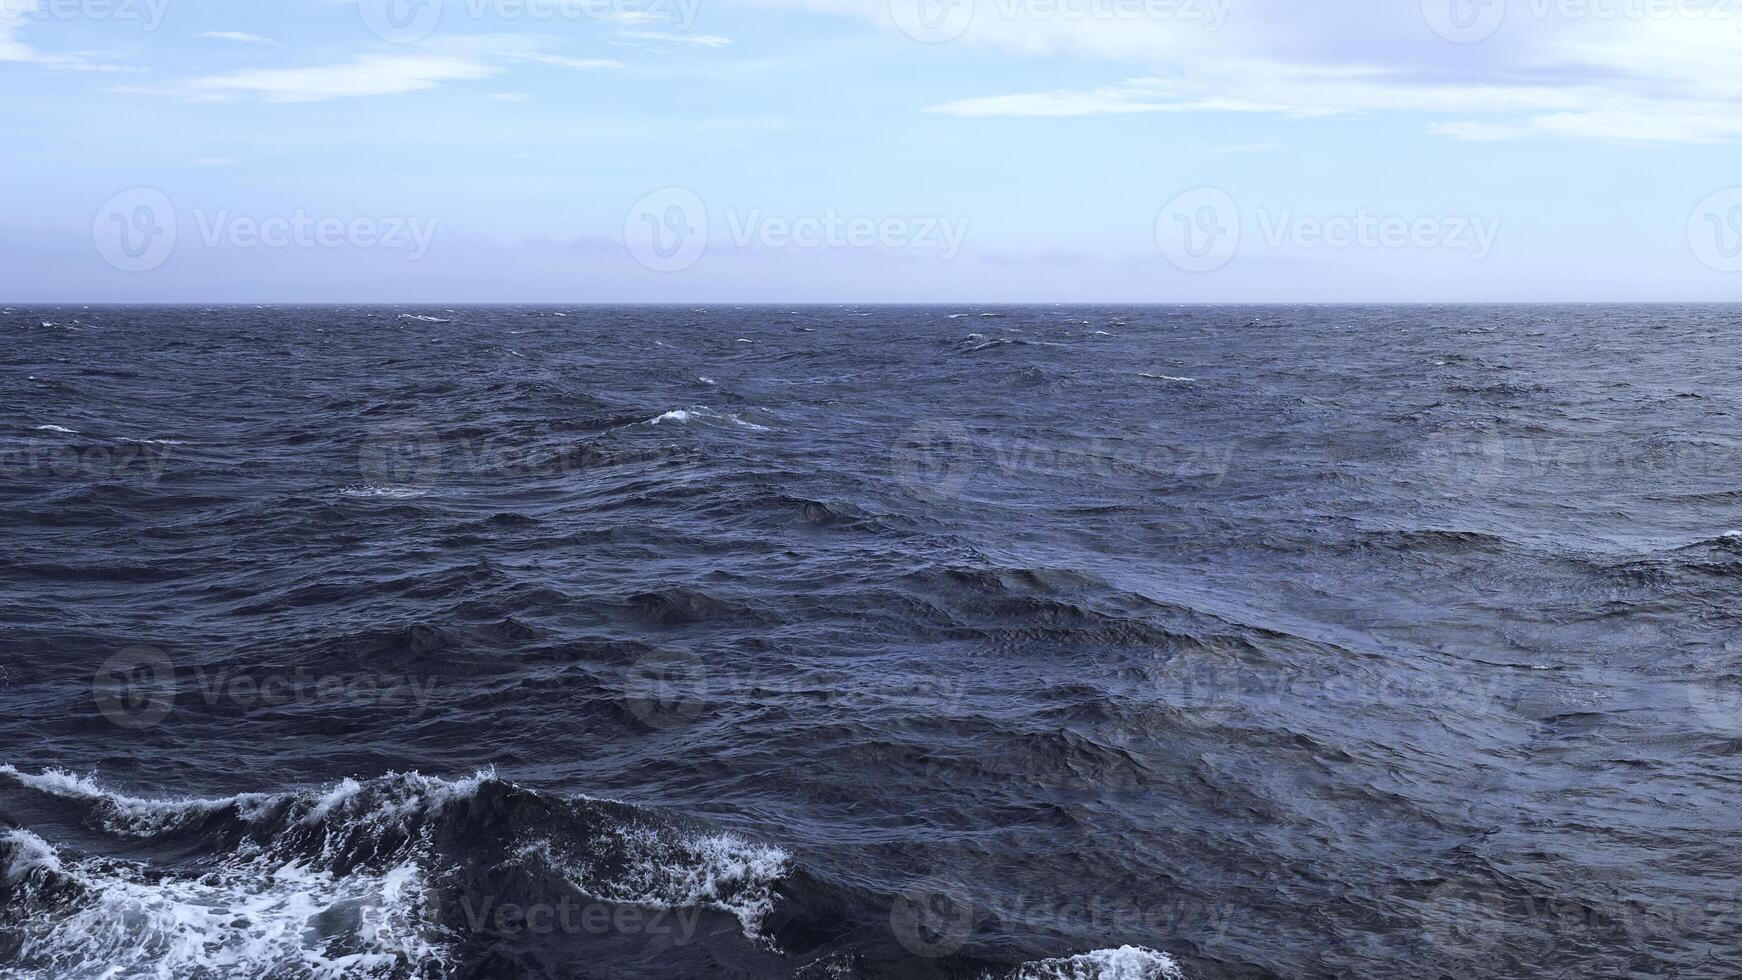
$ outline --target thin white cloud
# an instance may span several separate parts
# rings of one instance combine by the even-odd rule
[[[1259,111],[1301,117],[1387,113],[1424,115],[1423,125],[1452,139],[1542,137],[1644,141],[1703,142],[1742,140],[1742,3],[1622,4],[1640,16],[1599,16],[1605,5],[1570,2],[1495,3],[1488,6],[1501,18],[1491,33],[1465,44],[1451,40],[1453,0],[1313,0],[1214,0],[1113,4],[1091,0],[962,0],[945,11],[954,21],[926,20],[925,0],[762,0],[862,18],[935,42],[927,50],[999,50],[1025,58],[1048,56],[1103,62],[1122,75],[1135,66],[1167,81],[1165,86],[1127,83],[1038,92],[972,93],[928,107],[930,111],[966,117],[1061,117],[1191,111]]]
[[[225,40],[247,44],[259,44],[271,46],[280,46],[279,42],[271,38],[244,32],[230,31],[207,31],[194,35],[198,39],[214,39]]]
[[[716,35],[696,34],[641,30],[622,30],[612,34],[612,43],[627,44],[645,43],[652,44],[676,44],[715,48],[725,48],[733,43],[732,39]]]
[[[536,52],[524,52],[508,55],[512,60],[575,70],[594,70],[624,68],[623,63],[610,59],[582,59]]]
[[[481,80],[500,74],[501,68],[478,61],[448,56],[395,56],[375,55],[336,65],[281,69],[262,69],[193,78],[175,85],[170,91],[196,101],[229,101],[252,98],[273,102],[316,102],[340,98],[391,95],[432,89],[445,82]]]
[[[0,0],[0,62],[33,64],[53,70],[114,73],[141,72],[145,69],[105,62],[99,54],[88,52],[76,52],[44,53],[17,39],[16,35],[24,28],[27,18],[39,9],[38,0]]]

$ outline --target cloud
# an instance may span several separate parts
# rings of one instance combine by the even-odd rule
[[[199,39],[217,39],[249,44],[260,44],[272,46],[280,46],[278,41],[267,37],[243,32],[227,31],[207,31],[194,35]]]
[[[341,98],[401,94],[435,88],[444,82],[479,80],[497,76],[502,69],[479,61],[450,56],[397,56],[373,55],[336,65],[281,69],[261,69],[199,77],[182,81],[168,91],[195,101],[231,101],[250,97],[272,102],[315,102]]]
[[[725,48],[733,43],[732,39],[715,35],[697,35],[680,33],[642,30],[621,30],[612,35],[612,42],[622,44],[648,43],[657,44],[685,44],[695,46],[714,48]]]
[[[88,52],[43,53],[17,39],[16,35],[25,26],[27,18],[39,9],[38,0],[0,0],[0,62],[26,63],[57,70],[92,72],[137,72],[145,69],[102,62],[99,55]],[[147,25],[154,25],[161,12],[161,6],[148,4],[142,11],[149,19]]]
[[[1461,0],[1313,0],[955,0],[937,20],[936,0],[762,0],[873,21],[920,39],[934,52],[957,50],[1104,63],[1114,79],[1142,72],[1141,80],[1037,92],[971,93],[927,107],[930,111],[965,117],[1064,117],[1170,112],[1265,112],[1298,117],[1386,114],[1417,114],[1430,131],[1455,139],[1557,138],[1709,143],[1742,138],[1742,3],[1604,4],[1548,0],[1488,5],[1495,19],[1472,35],[1460,34],[1450,14]]]
[[[323,66],[255,69],[183,79],[166,86],[125,88],[118,91],[172,96],[199,102],[220,102],[250,100],[285,103],[308,103],[344,98],[395,95],[430,90],[447,83],[492,79],[505,73],[512,64],[523,63],[573,70],[594,70],[624,67],[615,60],[574,58],[546,52],[544,40],[500,35],[479,35],[428,45],[422,53],[364,55],[345,62]]]
[[[524,52],[507,55],[511,60],[576,70],[593,70],[621,68],[625,66],[621,62],[609,59],[581,59],[535,52]]]

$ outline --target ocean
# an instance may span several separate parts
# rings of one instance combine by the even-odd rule
[[[1742,975],[1738,792],[1742,790],[1742,388],[1734,340],[1742,308],[1721,306],[4,307],[0,330],[0,975],[11,977],[427,977],[766,978],[1729,977]]]

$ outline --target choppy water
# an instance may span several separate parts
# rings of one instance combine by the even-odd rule
[[[1569,308],[12,309],[0,314],[0,973],[46,976],[1085,977],[1739,975],[1742,682],[1735,583],[1742,568],[1742,446],[1735,307]]]

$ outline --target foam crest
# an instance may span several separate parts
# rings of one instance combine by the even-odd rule
[[[649,827],[616,827],[608,830],[607,846],[588,848],[585,852],[563,854],[548,840],[521,847],[520,857],[540,859],[581,892],[599,900],[661,909],[709,908],[736,916],[747,939],[762,939],[761,922],[774,907],[774,886],[791,871],[792,856],[781,848],[747,841],[731,833],[689,837]]]
[[[0,857],[4,858],[8,928],[18,945],[13,962],[20,977],[137,977],[413,976],[441,965],[449,958],[440,931],[428,921],[429,890],[418,867],[409,861],[381,872],[339,875],[294,862],[281,865],[262,856],[227,861],[196,874],[169,874],[132,862],[101,858],[63,859],[56,848],[26,830],[0,835]]]
[[[1103,949],[1077,955],[1036,961],[1022,965],[1010,975],[1009,980],[1184,980],[1184,975],[1175,959],[1168,954],[1143,947],[1126,945],[1115,949]]]

